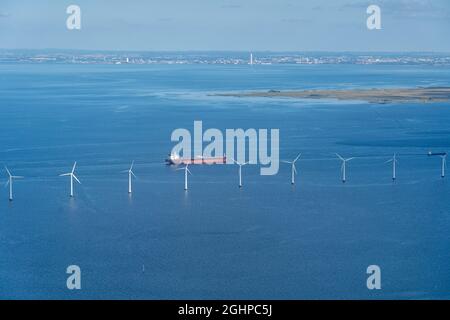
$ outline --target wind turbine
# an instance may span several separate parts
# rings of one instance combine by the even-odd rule
[[[447,153],[445,152],[434,153],[430,151],[428,152],[428,156],[440,156],[442,160],[441,165],[441,177],[443,178],[445,177],[446,161]]]
[[[25,178],[22,176],[13,176],[6,166],[5,167],[5,168],[9,177],[8,176],[8,180],[6,183],[5,187],[9,185],[9,201],[12,201],[13,199],[13,181],[14,179],[18,179]]]
[[[396,158],[396,154],[394,152],[393,158],[390,159],[385,162],[385,163],[389,163],[392,162],[392,180],[395,181],[396,179],[396,165],[398,161]]]
[[[59,175],[60,177],[63,176],[70,176],[70,197],[73,197],[73,182],[74,178],[80,185],[81,183],[75,175],[76,174],[74,174],[77,163],[76,161],[73,166],[72,171],[69,173],[67,173]]]
[[[445,176],[446,160],[447,154],[443,154],[445,155],[440,155],[440,156],[442,160],[441,175],[442,178],[446,177]]]
[[[291,164],[291,184],[294,185],[295,183],[295,174],[297,174],[297,171],[295,165],[296,161],[300,158],[301,154],[301,153],[292,161],[281,161],[288,164]]]
[[[233,159],[233,162],[239,166],[239,188],[242,188],[242,167],[248,164],[248,162],[242,163],[239,162]]]
[[[336,152],[336,155],[342,162],[341,170],[342,174],[342,182],[345,183],[346,181],[346,163],[351,160],[355,158],[354,157],[345,159],[338,154]]]
[[[134,163],[134,161],[132,161],[130,168],[127,170],[121,172],[124,173],[128,173],[128,193],[131,194],[132,192],[132,176],[136,178],[136,177],[133,171]]]
[[[185,167],[176,169],[177,170],[184,170],[185,174],[185,183],[184,190],[187,191],[188,189],[188,173],[192,175],[192,174],[188,168],[188,164],[187,163]]]

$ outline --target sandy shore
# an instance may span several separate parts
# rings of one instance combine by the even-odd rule
[[[311,99],[327,99],[350,100],[359,100],[374,103],[393,103],[414,102],[418,103],[439,102],[446,102],[450,101],[450,87],[432,87],[430,88],[408,88],[386,89],[369,89],[339,90],[312,90],[282,91],[272,90],[261,92],[253,92],[231,93],[215,94],[215,96],[242,97],[292,98]]]

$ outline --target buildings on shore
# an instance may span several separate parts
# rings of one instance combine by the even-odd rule
[[[369,65],[373,64],[396,65],[450,65],[450,55],[425,53],[397,54],[392,53],[386,54],[332,53],[287,53],[259,52],[255,60],[255,53],[235,52],[117,52],[55,51],[41,52],[32,50],[0,50],[0,63],[57,63],[80,64],[134,64],[138,65],[153,64],[204,64],[227,65],[260,65],[283,64],[317,65],[322,64],[356,64]]]

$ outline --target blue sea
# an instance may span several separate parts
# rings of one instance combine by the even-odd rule
[[[450,85],[450,66],[312,65],[124,65],[20,64],[0,64],[0,163],[25,179],[14,181],[14,201],[8,202],[8,188],[0,188],[0,299],[411,299],[450,298],[450,180],[440,178],[440,158],[426,156],[428,151],[450,151],[450,108],[448,103],[410,104],[375,104],[351,101],[218,97],[210,94],[256,90],[384,88]],[[290,184],[290,166],[284,163],[276,176],[261,176],[257,165],[243,167],[244,186],[239,190],[237,165],[192,166],[188,192],[184,191],[184,174],[163,163],[174,144],[169,137],[176,128],[193,129],[194,120],[202,120],[204,128],[280,129],[280,159],[291,160],[301,151],[295,187]],[[68,290],[66,267],[77,264],[81,269],[81,290]],[[381,269],[381,290],[367,290],[368,265],[378,265]],[[70,171],[74,161],[79,162],[76,173],[82,184],[75,184],[75,198],[69,198],[69,179],[57,175]],[[357,157],[347,165],[348,181],[343,185],[336,152],[346,157]],[[120,172],[128,169],[133,159],[135,163],[134,193],[127,194],[127,175]],[[391,165],[385,163],[394,153],[398,155],[397,182],[391,181]],[[8,178],[2,168],[2,183]]]

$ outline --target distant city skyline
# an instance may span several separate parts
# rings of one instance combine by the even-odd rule
[[[118,51],[290,51],[409,52],[450,52],[450,2],[446,0],[340,0],[333,1],[249,0],[244,2],[236,0],[193,0],[189,2],[181,0],[156,0],[152,1],[134,0],[128,2],[116,0],[75,0],[71,1],[27,0],[20,1],[4,0],[0,3],[0,49],[65,49],[103,51],[109,50]],[[66,8],[73,4],[81,6],[82,30],[67,30],[66,25]],[[382,30],[368,30],[366,26],[367,7],[373,4],[381,7]]]

